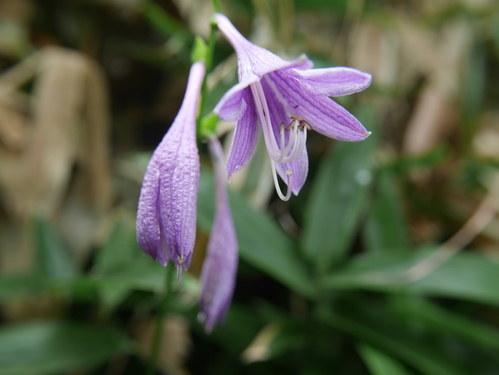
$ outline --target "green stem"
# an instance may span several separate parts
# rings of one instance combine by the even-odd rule
[[[165,289],[163,293],[161,304],[160,304],[158,313],[156,326],[153,338],[150,359],[147,370],[147,375],[153,375],[156,373],[157,365],[158,358],[161,347],[162,336],[163,332],[163,328],[165,319],[168,309],[170,301],[173,295],[172,290],[173,281],[175,272],[171,270],[175,267],[170,263],[165,269]]]
[[[210,73],[212,65],[215,46],[217,27],[215,23],[211,22],[210,27],[210,33],[208,41],[208,49],[204,63],[205,62],[206,73],[203,82],[201,92],[201,99],[200,110],[197,121],[197,130],[199,136],[200,130],[201,121],[202,117],[206,114],[206,98],[208,94],[207,79],[209,73]],[[220,4],[219,0],[213,0],[213,4],[215,12],[220,12]]]
[[[216,13],[220,13],[221,11],[220,0],[213,0],[212,3],[213,1],[213,6]]]

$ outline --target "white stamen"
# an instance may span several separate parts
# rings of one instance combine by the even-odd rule
[[[298,127],[294,125],[297,120],[293,120],[292,126],[289,137],[288,143],[285,147],[285,140],[284,129],[281,130],[281,145],[280,156],[278,160],[276,160],[277,162],[282,163],[283,163],[286,156],[290,151],[292,147],[293,148],[293,152],[296,147],[297,132],[294,130]],[[294,159],[289,160],[290,161]]]
[[[287,190],[286,195],[283,194],[279,185],[275,163],[288,163],[294,160],[304,153],[306,145],[308,124],[300,118],[293,117],[291,122],[286,128],[286,124],[282,124],[279,132],[280,144],[278,146],[276,136],[270,118],[270,113],[264,91],[261,82],[251,83],[250,87],[255,104],[257,115],[260,121],[267,150],[271,160],[271,164],[274,183],[277,193],[281,200],[286,201],[290,199],[292,191],[291,185],[292,183],[292,170],[286,170],[287,180]],[[285,131],[289,131],[287,142]]]
[[[251,91],[254,99],[258,117],[261,123],[262,129],[267,150],[271,158],[274,160],[278,159],[280,152],[276,142],[275,138],[272,133],[272,129],[270,121],[268,107],[263,90],[261,83],[259,81],[250,85]]]
[[[269,115],[269,110],[261,82],[258,81],[250,85],[251,91],[254,99],[258,117],[262,127],[267,150],[272,160],[281,163],[286,163],[295,159],[303,152],[305,145],[304,141],[306,140],[301,133],[307,129],[305,127],[302,131],[299,127],[300,121],[294,118],[290,125],[291,127],[288,141],[286,145],[283,139],[284,135],[281,129],[281,143],[280,147],[277,145]]]
[[[284,201],[288,201],[290,199],[292,191],[291,187],[292,179],[291,174],[292,176],[292,171],[287,169],[286,174],[288,177],[287,187],[287,191],[286,195],[283,194],[280,188],[278,181],[275,165],[275,160],[270,160],[271,164],[274,183],[276,190],[277,193],[280,199]]]
[[[300,121],[296,119],[289,125],[293,127],[290,130],[290,135],[288,143],[281,151],[281,156],[277,162],[281,163],[285,163],[293,160],[300,156],[303,152],[305,148],[306,144],[307,136],[307,128],[299,129],[299,125]],[[284,136],[281,133],[281,146],[282,148]],[[288,157],[286,155],[289,153]],[[290,154],[291,148],[292,150]]]

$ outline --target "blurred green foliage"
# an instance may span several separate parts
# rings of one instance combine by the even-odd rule
[[[460,1],[447,7],[442,1],[433,8],[426,2],[296,0],[288,10],[277,1],[222,1],[222,5],[249,36],[254,16],[272,18],[261,9],[293,15],[292,26],[297,46],[311,47],[310,55],[318,55],[319,65],[329,66],[334,61],[347,61],[349,45],[332,44],[336,52],[307,45],[306,33],[329,39],[358,31],[361,25],[374,23],[382,28],[403,15],[429,32],[459,22],[469,25],[470,49],[459,77],[460,88],[453,97],[458,113],[454,135],[419,154],[404,153],[401,139],[414,113],[422,86],[432,79],[419,68],[409,83],[396,81],[392,86],[375,82],[371,89],[342,102],[374,134],[362,143],[336,143],[312,134],[309,144],[310,177],[301,195],[284,204],[273,199],[263,208],[252,204],[255,180],[247,181],[243,188],[229,195],[239,243],[241,261],[234,300],[225,323],[206,336],[197,318],[199,259],[193,261],[193,270],[170,290],[165,290],[165,269],[142,253],[136,244],[134,218],[138,189],[120,189],[105,240],[82,262],[78,262],[55,224],[44,218],[34,218],[31,227],[37,255],[33,273],[0,275],[0,302],[7,304],[41,301],[59,306],[48,318],[40,314],[35,321],[13,322],[4,317],[0,329],[0,375],[81,374],[133,374],[145,372],[147,356],[140,349],[142,323],[155,317],[165,293],[170,293],[169,311],[185,318],[192,344],[187,359],[175,361],[162,352],[167,364],[158,370],[165,374],[255,374],[490,375],[499,374],[499,238],[492,227],[439,266],[431,267],[418,278],[410,278],[411,270],[441,248],[442,243],[463,226],[485,195],[484,181],[489,174],[496,174],[499,156],[481,156],[474,146],[477,134],[489,124],[482,120],[492,113],[492,128],[496,127],[499,93],[499,9],[497,5],[481,10],[472,6],[473,1]],[[24,54],[51,41],[89,53],[104,66],[109,77],[113,106],[113,153],[117,160],[127,160],[142,173],[145,169],[140,150],[153,150],[175,115],[182,96],[195,32],[175,1],[136,1],[70,2],[52,1],[27,1],[36,12],[32,22],[24,25],[34,36]],[[214,211],[214,180],[204,152],[198,203],[199,246],[195,249],[201,258],[205,236],[210,232]],[[211,106],[235,80],[235,69],[215,86],[206,103]],[[219,40],[214,58],[215,66],[230,55],[226,42]],[[331,28],[318,31],[308,19],[318,17]],[[19,58],[3,54],[0,67],[9,67]],[[173,347],[182,345],[186,338],[166,335]],[[216,118],[208,113],[204,126],[212,132]],[[260,166],[251,165],[251,176],[259,176]],[[387,44],[395,42],[389,29]]]

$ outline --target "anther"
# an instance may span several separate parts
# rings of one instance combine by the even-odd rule
[[[300,122],[302,118],[300,117],[292,116],[290,117],[292,120],[286,129],[287,130],[289,131],[290,129],[294,128],[294,126],[297,122],[299,127]]]
[[[310,124],[304,120],[300,119],[299,122],[298,128],[303,131],[304,130],[312,130],[312,128]]]

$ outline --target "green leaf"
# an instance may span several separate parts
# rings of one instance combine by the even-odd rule
[[[121,214],[117,219],[109,236],[104,244],[97,253],[96,258],[96,263],[92,273],[103,277],[98,285],[98,292],[104,304],[111,309],[115,307],[123,301],[134,288],[141,286],[143,287],[144,280],[136,277],[137,273],[140,273],[142,259],[138,259],[142,253],[137,244],[135,232],[134,220],[129,215]],[[158,280],[162,277],[155,274],[160,272],[160,269],[155,273],[156,268],[148,272],[148,276],[156,277]],[[151,265],[149,268],[154,268],[154,262],[150,261]],[[133,265],[133,267],[126,267],[129,265]],[[129,273],[124,272],[125,268]]]
[[[177,56],[189,59],[189,50],[193,40],[193,36],[185,26],[175,18],[163,9],[160,5],[153,1],[142,1],[141,11],[144,17],[161,35],[168,40],[161,49],[157,49],[146,54],[148,52],[144,45],[138,44],[135,49],[134,58],[153,63],[159,60],[163,60],[159,63],[163,66],[168,62],[168,57]],[[160,55],[156,56],[157,52]]]
[[[134,220],[129,214],[123,213],[116,217],[113,227],[108,237],[101,248],[97,251],[94,271],[101,273],[105,273],[117,268],[124,264],[130,263],[139,256],[142,252],[139,247],[136,240]]]
[[[409,375],[410,373],[406,368],[397,361],[385,354],[369,346],[361,343],[358,347],[358,351],[365,363],[369,369],[372,375]]]
[[[114,290],[124,289],[127,290],[140,290],[157,292],[164,289],[164,280],[165,268],[151,259],[137,259],[133,261],[122,265],[103,275],[97,275],[92,279],[96,287]]]
[[[328,311],[323,309],[318,311],[318,318],[327,325],[353,335],[359,340],[379,349],[393,357],[401,360],[428,375],[462,375],[467,374],[462,368],[431,342],[411,333],[393,316],[385,311],[378,310],[372,307],[365,309],[366,300],[362,304],[342,301],[334,312]]]
[[[487,326],[472,319],[444,309],[432,303],[419,299],[412,299],[401,305],[397,305],[393,308],[398,314],[402,314],[414,321],[416,319],[421,323],[425,324],[428,328],[436,332],[447,335],[452,334],[470,343],[487,351],[497,361],[499,361],[497,354],[499,351],[499,330],[490,326]]]
[[[97,252],[95,265],[90,276],[70,280],[64,284],[53,285],[52,287],[73,292],[81,290],[90,290],[97,292],[106,308],[111,310],[125,300],[132,291],[137,290],[155,292],[163,292],[165,287],[165,268],[160,263],[153,260],[140,250],[136,240],[135,227],[135,219],[125,210],[116,217],[114,226],[108,238],[102,248]],[[197,298],[198,292],[198,280],[187,272],[176,287],[182,290],[182,295]]]
[[[0,375],[38,375],[60,373],[90,368],[103,362],[119,351],[129,350],[132,346],[124,334],[108,327],[100,327],[67,322],[49,321],[23,323],[5,326],[0,329]]]
[[[214,342],[223,347],[226,352],[232,355],[240,355],[248,345],[252,342],[264,323],[261,318],[255,312],[233,303],[228,311],[226,321],[222,324],[216,327],[213,332],[205,337],[209,340]],[[200,334],[204,333],[204,329],[197,318],[195,318],[194,328],[198,330]]]
[[[201,138],[208,139],[213,136],[216,132],[216,128],[219,121],[218,117],[215,113],[211,112],[210,112],[201,119],[200,129],[199,133],[200,133]]]
[[[267,273],[293,290],[305,296],[311,297],[316,293],[304,263],[300,258],[292,241],[269,216],[250,207],[242,196],[236,193],[229,194],[232,212],[238,240],[240,256],[246,261],[255,267]],[[214,214],[214,181],[211,174],[202,170],[200,182],[198,201],[198,223],[202,229],[209,233],[212,225]]]
[[[43,218],[38,217],[33,220],[34,237],[38,260],[38,273],[44,277],[58,279],[73,277],[76,273],[76,268],[71,257],[54,225]]]
[[[400,175],[406,175],[413,170],[430,169],[439,167],[446,161],[450,159],[453,154],[452,148],[446,144],[440,144],[421,154],[409,155],[401,155],[386,163],[382,167],[385,171]]]
[[[365,228],[365,235],[366,247],[371,251],[404,251],[407,247],[407,228],[405,218],[402,212],[401,201],[392,175],[385,171],[381,171],[379,175],[374,198],[368,216]]]
[[[347,0],[296,0],[296,8],[299,10],[306,10],[310,11],[312,9],[318,10],[322,12],[329,12],[333,14],[341,14],[346,10],[347,6]]]
[[[114,308],[126,298],[131,291],[136,290],[158,292],[164,290],[164,280],[165,268],[143,253],[138,247],[135,237],[135,231],[132,218],[126,215],[120,215],[109,237],[104,245],[96,254],[96,264],[89,274],[60,278],[55,278],[48,275],[33,274],[21,275],[0,275],[0,301],[18,297],[32,295],[46,291],[69,293],[74,298],[95,299],[96,293],[101,297],[105,306],[110,309]],[[197,280],[192,276],[186,273],[180,283],[179,287],[184,295],[197,295]]]
[[[322,273],[343,259],[352,242],[358,226],[367,201],[367,190],[371,180],[370,159],[374,144],[374,138],[369,138],[361,143],[349,143],[345,142],[337,143],[321,165],[317,176],[312,187],[311,196],[307,209],[303,240],[303,248],[306,256],[315,263],[318,270]]]
[[[141,9],[145,19],[149,21],[152,25],[166,37],[170,36],[176,33],[181,33],[185,32],[185,27],[177,20],[169,14],[159,5],[152,1],[146,1]]]
[[[15,298],[39,293],[47,289],[49,286],[47,279],[38,275],[4,275],[0,277],[0,302],[11,298]]]
[[[462,91],[462,107],[466,120],[474,120],[479,114],[484,105],[485,93],[487,82],[487,53],[485,45],[481,42],[476,40],[469,55],[469,59],[464,78],[464,87]],[[464,129],[468,131],[467,135],[472,135],[469,133],[473,129]]]
[[[488,30],[487,30],[489,35],[492,42],[494,42],[496,56],[499,56],[499,13],[495,12],[495,14],[491,15],[492,16],[486,18],[486,20],[485,25],[486,25]]]
[[[208,52],[208,47],[202,38],[198,36],[196,36],[193,47],[191,53],[191,62],[193,63],[198,61],[202,61],[206,63],[207,56]]]
[[[421,278],[414,281],[407,280],[405,272],[429,255],[428,251],[419,251],[413,254],[387,253],[358,256],[350,262],[348,266],[323,279],[324,287],[336,289],[359,289],[421,295],[457,298],[499,306],[499,261],[471,252],[462,252],[457,254],[447,262]]]

